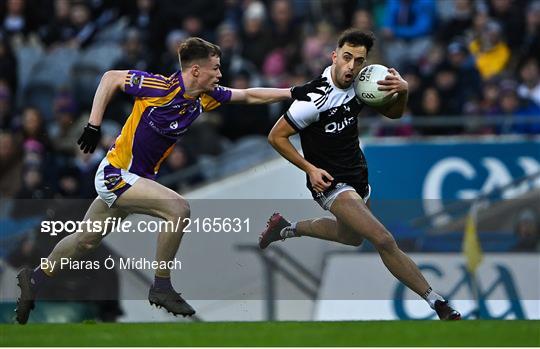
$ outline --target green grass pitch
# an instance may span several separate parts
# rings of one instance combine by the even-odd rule
[[[31,324],[23,326],[12,324],[0,324],[0,346],[202,346],[508,346],[523,346],[536,347],[540,346],[540,321],[515,321],[475,320],[454,322],[428,321],[293,322],[219,322],[197,323],[137,323],[115,324]]]

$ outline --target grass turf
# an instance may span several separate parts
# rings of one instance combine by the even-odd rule
[[[31,324],[23,326],[12,324],[0,324],[0,346],[243,346],[524,346],[535,347],[540,346],[540,321],[512,321],[477,320],[453,322],[427,321],[300,322],[220,322],[198,323],[135,323],[113,324]]]

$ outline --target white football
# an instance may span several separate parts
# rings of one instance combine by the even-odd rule
[[[362,69],[355,79],[354,84],[355,93],[359,99],[369,106],[380,106],[385,104],[393,98],[385,98],[387,91],[379,91],[377,81],[384,80],[386,76],[390,74],[387,67],[379,64],[373,64],[367,66]]]

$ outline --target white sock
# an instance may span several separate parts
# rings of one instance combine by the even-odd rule
[[[423,297],[427,302],[432,309],[434,309],[435,303],[437,300],[444,301],[444,298],[434,291],[433,291],[431,287],[425,292],[425,293]]]
[[[284,239],[293,237],[297,236],[296,233],[296,222],[292,222],[290,226],[283,228],[280,232],[281,237]]]

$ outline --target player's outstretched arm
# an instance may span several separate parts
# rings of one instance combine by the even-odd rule
[[[305,159],[296,149],[288,138],[297,132],[282,116],[273,127],[268,136],[268,141],[283,157],[308,174],[312,186],[317,192],[321,192],[327,189],[331,184],[333,178],[329,173],[322,169],[318,168]]]
[[[85,153],[93,153],[100,139],[100,127],[106,107],[117,90],[121,89],[123,90],[128,71],[121,71],[116,70],[112,71],[107,71],[102,77],[95,94],[90,114],[89,121],[77,143],[82,151]]]
[[[405,110],[408,97],[408,84],[393,67],[388,70],[391,74],[386,76],[385,80],[378,81],[380,91],[387,91],[389,98],[397,93],[397,97],[387,104],[383,106],[374,108],[380,113],[389,118],[396,119],[401,117]]]
[[[328,85],[326,78],[322,78],[322,77],[311,81],[303,85],[295,86],[289,89],[267,88],[230,89],[232,93],[231,98],[232,103],[264,104],[274,103],[292,98],[292,99],[304,101],[310,101],[311,99],[308,94],[313,93],[321,95],[325,93],[320,89]]]

